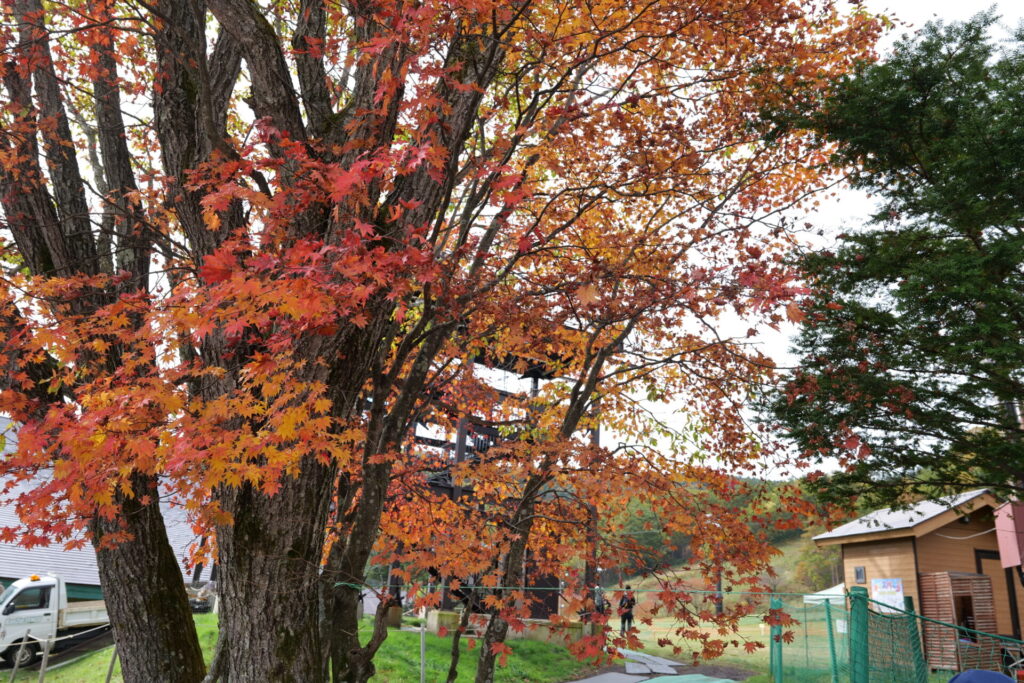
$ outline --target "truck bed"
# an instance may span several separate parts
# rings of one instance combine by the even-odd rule
[[[69,602],[67,608],[61,611],[58,629],[73,628],[79,628],[107,624],[109,620],[104,600]]]

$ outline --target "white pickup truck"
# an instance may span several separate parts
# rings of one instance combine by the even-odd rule
[[[31,575],[16,581],[0,594],[0,657],[12,665],[20,650],[19,668],[35,661],[41,652],[40,642],[45,646],[49,639],[71,634],[76,631],[107,624],[109,619],[103,600],[94,601],[68,602],[65,582],[58,575]]]

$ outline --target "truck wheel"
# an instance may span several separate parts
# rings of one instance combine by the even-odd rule
[[[2,654],[2,657],[7,664],[14,667],[16,658],[18,658],[17,664],[18,668],[22,669],[34,663],[39,657],[39,647],[37,642],[27,642],[23,647],[18,643],[11,646]],[[20,647],[21,652],[20,659],[18,656]]]

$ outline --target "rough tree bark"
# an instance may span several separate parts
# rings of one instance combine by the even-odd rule
[[[218,496],[227,511],[233,515],[233,524],[218,528],[218,540],[221,557],[230,561],[222,566],[220,587],[222,602],[220,638],[240,647],[228,646],[226,655],[229,680],[250,681],[260,680],[303,683],[319,676],[322,655],[318,633],[318,564],[311,561],[323,541],[322,521],[326,515],[333,476],[332,468],[313,462],[304,462],[301,476],[285,479],[277,496],[268,497],[254,490],[251,485],[221,491]],[[290,516],[283,513],[284,509],[301,510],[302,514]]]
[[[115,641],[125,681],[173,683],[202,680],[206,671],[179,565],[170,547],[159,505],[158,485],[155,478],[136,475],[133,482],[138,495],[155,502],[143,505],[138,498],[121,499],[122,516],[120,520],[95,519],[92,526],[105,602],[113,628]],[[126,531],[132,535],[132,541],[118,543],[108,548],[101,546],[105,533]]]
[[[507,523],[516,535],[503,559],[505,565],[501,578],[501,586],[508,587],[522,585],[523,575],[523,565],[533,522],[533,502],[545,479],[543,476],[533,475],[524,490],[524,503]],[[481,640],[481,650],[475,678],[475,683],[493,683],[495,667],[500,657],[493,645],[505,643],[509,628],[509,622],[501,616],[500,610],[496,610],[492,614]]]

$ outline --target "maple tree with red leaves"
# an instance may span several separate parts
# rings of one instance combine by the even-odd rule
[[[636,547],[611,520],[629,499],[654,505],[667,531],[691,534],[699,563],[737,585],[753,585],[770,552],[737,512],[710,500],[736,490],[733,472],[753,469],[765,450],[742,420],[743,399],[771,363],[715,327],[720,318],[744,320],[753,330],[795,315],[796,275],[784,263],[792,239],[777,217],[830,179],[805,133],[772,134],[757,112],[815,98],[859,59],[868,57],[879,23],[863,11],[842,16],[832,3],[733,0],[570,3],[552,0],[442,2],[286,0],[151,0],[48,3],[4,0],[0,201],[4,219],[2,306],[3,410],[20,423],[18,449],[0,465],[30,538],[79,542],[84,530],[95,545],[125,681],[366,681],[385,633],[381,608],[368,643],[359,641],[356,609],[371,555],[459,577],[479,573],[493,589],[477,681],[491,681],[509,629],[521,627],[521,562],[530,547],[540,568],[561,572],[585,551],[629,554]],[[220,641],[207,673],[159,506],[164,497],[186,507],[220,567]],[[510,436],[485,457],[446,466],[469,493],[446,502],[429,492],[429,456],[409,444],[415,422],[487,414]],[[496,403],[474,369],[480,357],[549,365],[552,377],[535,396]],[[696,627],[703,619],[731,623],[667,587],[659,607],[682,620],[678,635],[710,657],[727,645]],[[650,413],[647,401],[686,401],[685,427],[668,427]],[[599,424],[633,445],[602,449],[580,435]],[[590,576],[566,577],[576,585],[570,608],[587,608]],[[577,647],[581,656],[601,652],[608,636],[600,630]]]

